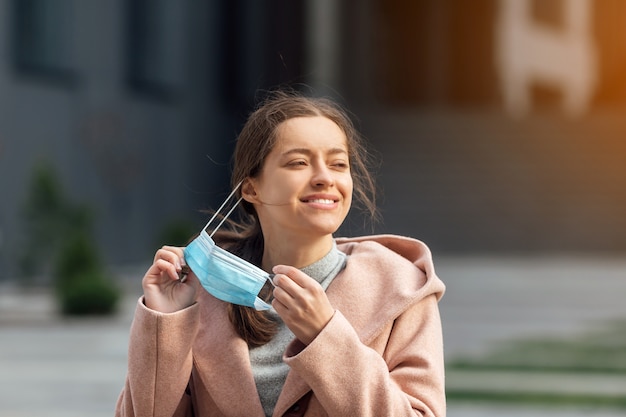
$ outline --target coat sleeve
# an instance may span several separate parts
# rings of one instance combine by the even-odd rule
[[[411,416],[444,417],[446,412],[442,331],[436,295],[430,295],[406,310],[376,339],[369,346],[362,343],[354,329],[338,310],[329,323],[311,344],[306,347],[296,341],[288,347],[284,359],[309,385],[314,393],[314,397],[329,416]]]
[[[184,310],[169,314],[159,313],[149,309],[144,305],[142,297],[138,303],[131,329],[128,356],[128,372],[125,384],[116,406],[115,417],[182,417],[191,415],[191,404],[189,396],[186,392],[190,378],[192,366],[191,346],[197,332],[198,324],[198,306],[194,305]]]

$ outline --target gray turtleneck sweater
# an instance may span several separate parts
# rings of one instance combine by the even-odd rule
[[[279,328],[277,333],[271,341],[264,345],[250,350],[250,359],[257,388],[266,416],[271,416],[276,403],[285,381],[289,368],[281,359],[287,346],[295,337],[272,308],[269,313],[279,322]],[[318,261],[301,269],[306,274],[317,281],[326,290],[332,281],[345,266],[346,256],[343,252],[339,251],[334,243],[330,252]]]

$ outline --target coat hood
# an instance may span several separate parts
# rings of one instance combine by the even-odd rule
[[[381,327],[398,316],[409,307],[427,297],[433,295],[439,300],[445,292],[445,285],[436,274],[430,250],[423,242],[412,238],[393,235],[373,235],[354,238],[336,238],[337,248],[347,254],[348,260],[344,272],[337,276],[327,291],[329,298],[335,307],[348,317],[359,333],[362,341],[366,343],[377,334]]]

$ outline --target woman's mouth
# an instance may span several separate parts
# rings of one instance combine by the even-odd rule
[[[335,203],[335,200],[329,199],[311,199],[309,200],[303,200],[304,202],[309,203],[326,204],[330,205]]]

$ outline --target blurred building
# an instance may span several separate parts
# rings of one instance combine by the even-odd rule
[[[378,177],[382,192],[381,207],[385,221],[373,230],[420,237],[439,253],[570,252],[623,252],[626,248],[626,66],[625,3],[620,0],[365,0],[361,1],[155,0],[0,0],[0,272],[0,278],[14,269],[13,260],[22,240],[19,213],[35,165],[43,160],[52,161],[73,199],[89,202],[97,211],[99,242],[111,263],[143,262],[161,243],[158,238],[166,224],[184,218],[202,225],[200,210],[219,202],[228,187],[230,154],[238,129],[253,104],[257,91],[284,83],[338,99],[354,113],[362,132],[383,158]],[[350,234],[370,231],[356,218],[342,232]]]

